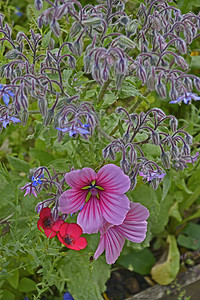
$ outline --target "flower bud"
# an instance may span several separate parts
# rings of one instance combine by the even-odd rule
[[[183,83],[186,87],[189,92],[192,92],[193,88],[193,83],[191,79],[189,78],[191,77],[184,77],[183,82]]]
[[[20,103],[24,110],[26,110],[28,107],[28,100],[25,94],[21,92],[20,95],[19,99]]]
[[[82,23],[83,25],[96,27],[101,25],[102,23],[102,19],[98,17],[94,17],[92,18],[86,19],[82,21]],[[80,30],[79,31],[80,33]]]
[[[176,132],[178,127],[178,120],[175,118],[171,118],[169,123],[172,130],[172,132]]]
[[[133,49],[137,46],[136,45],[132,40],[127,37],[123,35],[121,36],[119,36],[118,41],[122,46],[125,46]]]
[[[153,178],[150,183],[150,184],[155,191],[157,189],[160,182],[158,178]]]
[[[111,146],[109,149],[108,156],[110,159],[115,160],[115,154],[112,149]]]
[[[173,159],[177,157],[179,153],[179,150],[177,146],[172,146],[170,150],[171,151],[171,155]]]
[[[135,186],[136,188],[137,182],[137,178],[136,177],[132,177],[131,179],[130,177],[130,182],[131,182],[130,186],[130,190],[134,190]]]
[[[189,145],[185,144],[184,144],[182,148],[182,154],[188,156],[186,155],[190,155],[190,149]]]
[[[45,99],[38,99],[38,105],[40,112],[44,118],[47,114],[47,103]]]
[[[92,75],[93,77],[97,82],[101,80],[101,72],[98,64],[95,64],[92,69]]]
[[[185,140],[186,144],[188,145],[192,145],[193,141],[193,137],[191,135],[187,134]]]
[[[119,114],[123,112],[123,108],[121,107],[117,107],[115,111],[118,115]]]
[[[59,37],[61,33],[60,31],[60,27],[58,22],[54,19],[53,19],[50,24],[50,27],[55,36]]]
[[[75,69],[76,65],[76,59],[72,56],[70,56],[69,59],[68,63],[69,61],[69,65],[71,69]]]
[[[80,32],[82,28],[81,24],[78,22],[74,22],[71,27],[70,31],[70,35],[71,37],[75,37],[79,32],[80,34]]]
[[[22,116],[21,120],[22,126],[26,126],[26,125],[28,118],[29,114],[27,110],[25,110],[22,112]]]
[[[102,150],[102,155],[104,159],[106,159],[109,153],[109,151],[107,147]]]
[[[167,169],[170,169],[170,161],[169,156],[167,152],[162,152],[160,157],[164,167]]]
[[[160,138],[159,133],[156,132],[156,131],[152,131],[154,132],[151,132],[151,138],[154,145],[159,145],[160,143]]]
[[[126,133],[123,134],[123,139],[124,143],[127,143],[128,142],[130,138],[130,134],[126,132]]]
[[[91,62],[92,58],[91,55],[88,55],[84,56],[84,70],[86,74],[91,73]]]
[[[116,81],[115,86],[116,84],[116,88],[118,91],[121,87],[124,79],[124,75],[122,74],[116,74]]]
[[[186,44],[184,40],[178,40],[177,42],[177,46],[178,50],[182,53],[180,54],[186,54],[187,52],[187,48]]]
[[[115,69],[116,74],[126,74],[127,67],[127,63],[126,59],[122,58],[121,58],[117,61]]]
[[[161,98],[166,98],[167,94],[166,90],[166,86],[162,83],[164,82],[160,82],[159,84],[158,82],[155,88],[157,92]]]
[[[35,7],[37,11],[38,9],[38,11],[42,9],[43,7],[43,0],[35,0]]]
[[[81,55],[83,51],[83,43],[81,39],[78,39],[74,42],[73,46],[74,52],[73,54],[77,56],[81,56]]]
[[[53,50],[54,49],[54,45],[55,43],[54,39],[50,38],[48,46],[48,50]]]
[[[109,80],[108,79],[109,72],[108,68],[104,67],[106,68],[103,68],[102,73],[102,79],[105,81]]]
[[[138,79],[142,81],[142,85],[144,85],[146,83],[147,79],[147,75],[145,70],[143,66],[141,65],[139,65],[139,68],[137,70],[137,75]]]
[[[19,53],[20,53],[17,49],[13,49],[9,51],[5,54],[5,57],[8,59],[12,59],[10,60],[15,59],[16,59]]]
[[[44,123],[43,121],[44,126],[46,126],[52,123],[52,122],[54,115],[54,110],[52,109],[48,109],[46,117],[44,119]]]
[[[124,173],[128,173],[128,172],[130,168],[128,163],[127,160],[124,159],[120,161],[120,165]]]
[[[196,77],[194,80],[194,84],[196,88],[196,89],[200,91],[200,79]]]
[[[188,69],[188,65],[184,59],[183,57],[179,56],[177,56],[175,60],[176,60],[177,64],[184,70]]]
[[[179,95],[178,91],[174,88],[172,87],[169,93],[169,98],[170,96],[171,100],[176,101],[178,99]]]
[[[55,11],[55,18],[58,20],[62,18],[66,12],[66,5],[64,4],[59,6],[58,6]]]

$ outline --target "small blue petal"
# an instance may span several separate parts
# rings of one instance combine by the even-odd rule
[[[6,105],[8,105],[10,100],[9,95],[5,93],[3,93],[3,100]]]
[[[78,128],[76,129],[79,133],[84,134],[88,134],[91,133],[87,130],[82,128]]]

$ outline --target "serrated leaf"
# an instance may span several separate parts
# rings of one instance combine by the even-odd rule
[[[22,160],[15,157],[9,156],[8,155],[6,156],[10,165],[15,171],[28,173],[30,169],[30,166],[28,162]]]
[[[31,292],[36,290],[36,283],[32,280],[26,277],[24,277],[20,280],[19,285],[19,291],[22,292]]]
[[[149,274],[151,269],[156,262],[156,260],[151,252],[151,251],[146,248],[139,252],[137,252],[131,249],[127,255],[124,255],[120,256],[116,263],[118,263],[124,267],[127,268],[132,271],[136,272],[140,274],[145,275]]]
[[[160,262],[153,267],[151,271],[151,273],[153,280],[154,280],[161,285],[167,285],[171,283],[176,277],[178,273],[180,264],[180,254],[177,245],[175,236],[171,235],[169,235],[167,239],[167,241],[169,245],[168,254],[167,252],[167,257],[166,259],[164,254],[160,261]]]

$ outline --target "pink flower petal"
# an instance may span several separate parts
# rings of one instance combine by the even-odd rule
[[[41,219],[48,217],[51,215],[51,209],[48,207],[44,208],[43,208],[40,213],[40,215],[39,215]]]
[[[124,173],[121,168],[113,164],[109,164],[104,166],[98,171],[96,185],[100,186],[106,190],[107,191],[116,194],[122,194],[128,191],[130,187],[130,180],[128,176],[124,174]]]
[[[71,189],[66,191],[62,194],[61,195],[59,199],[59,209],[61,212],[62,213],[67,213],[67,214],[76,212],[82,208],[85,202],[86,197],[88,192],[88,190],[81,190]]]
[[[118,225],[122,223],[125,219],[126,215],[130,208],[130,202],[127,196],[123,194],[119,195],[108,193],[104,191],[99,191],[100,197],[100,206],[103,216],[106,220],[108,222],[114,225]]]
[[[68,234],[76,238],[76,237],[80,237],[82,233],[82,229],[79,225],[74,223],[70,223],[67,229],[67,234]]]
[[[130,205],[131,207],[124,221],[121,225],[117,226],[116,225],[116,230],[126,238],[131,241],[136,243],[140,243],[145,239],[146,235],[147,228],[147,224],[146,220],[149,216],[149,212],[147,208],[138,203],[135,203],[131,202]]]
[[[44,228],[44,232],[45,234],[48,238],[52,238],[56,236],[56,232],[51,229]]]
[[[76,237],[75,244],[74,245],[80,249],[84,249],[87,245],[87,241],[85,237],[78,237],[77,239]]]
[[[82,168],[84,169],[72,171],[68,173],[65,174],[65,179],[68,185],[72,187],[77,189],[90,185],[92,181],[96,180],[97,176],[96,172],[93,169],[89,168]]]
[[[77,220],[77,222],[81,227],[84,233],[88,233],[89,234],[93,233],[97,233],[101,225],[102,225],[103,219],[101,209],[100,211],[99,201],[95,196],[91,196],[91,197],[87,203],[85,205],[79,214]]]
[[[75,245],[70,245],[66,244],[59,232],[58,231],[57,236],[60,242],[66,246],[67,248],[72,249],[78,251],[81,249],[77,246]]]
[[[94,255],[95,260],[99,258],[98,257],[102,254],[105,249],[105,235],[103,235],[100,237],[100,241],[97,249]]]
[[[106,255],[106,260],[108,264],[112,264],[116,261],[120,254],[120,252],[121,252],[125,242],[125,238],[118,232],[116,231],[114,227],[112,227],[105,233],[106,239],[105,243],[106,245],[106,251],[105,249]]]

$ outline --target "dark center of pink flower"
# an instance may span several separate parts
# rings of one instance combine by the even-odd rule
[[[95,186],[92,186],[90,189],[91,194],[92,196],[96,196],[98,193],[98,192]]]
[[[44,219],[43,222],[43,226],[46,228],[51,228],[53,223],[53,221],[51,217],[48,217]]]
[[[67,235],[63,237],[64,242],[68,245],[70,245],[74,244],[74,239],[69,235]]]

